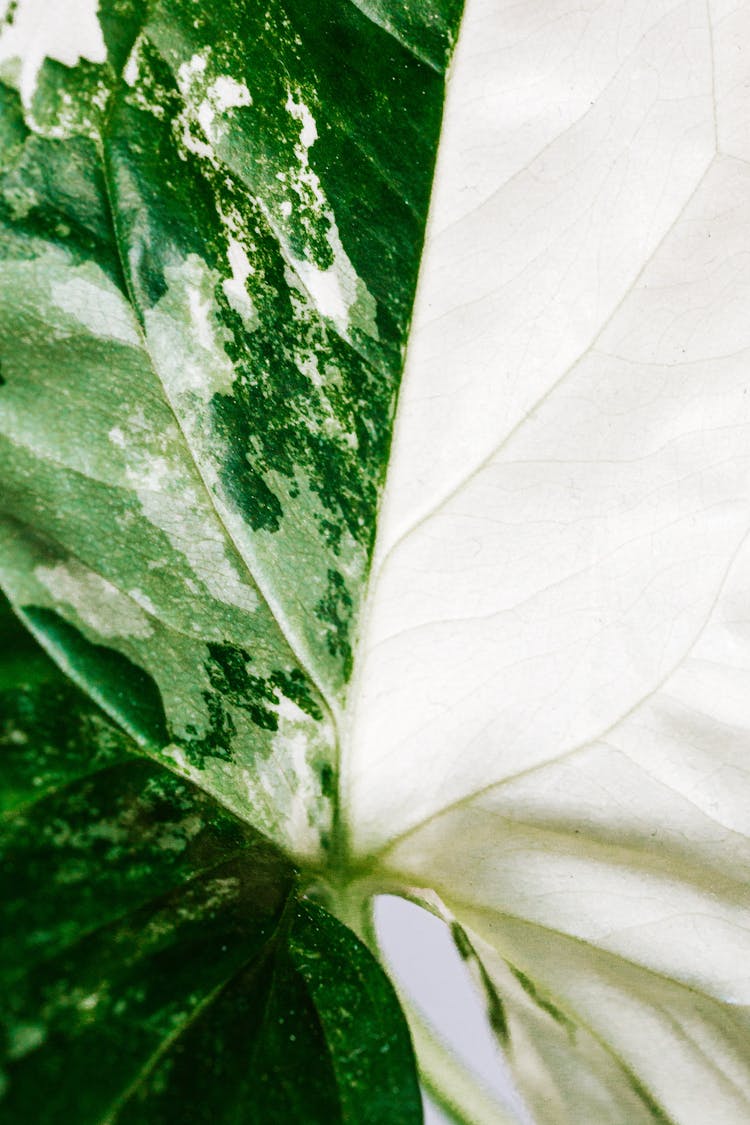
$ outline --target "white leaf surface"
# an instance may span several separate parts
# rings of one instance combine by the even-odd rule
[[[611,1059],[646,1120],[733,1125],[750,1118],[750,844],[750,79],[749,4],[508,2],[469,0],[452,72],[429,229],[382,520],[348,754],[345,792],[354,850],[416,886],[432,886],[475,937],[500,992],[510,963],[545,993],[578,1031],[537,1051],[559,1092],[542,1096],[538,1071],[527,1077],[540,1121],[639,1121],[607,1079],[586,1103],[581,1076],[595,1056]]]
[[[46,57],[73,67],[81,59],[101,63],[107,55],[97,14],[98,0],[57,0],[51,5],[48,0],[29,0],[20,8],[10,0],[0,0],[0,19],[12,18],[4,32],[0,46],[0,67],[5,67],[16,59],[21,59],[19,86],[25,105],[30,106],[33,96],[39,71]]]

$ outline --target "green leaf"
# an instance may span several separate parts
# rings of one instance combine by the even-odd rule
[[[39,647],[0,595],[0,772],[0,819],[21,812],[43,798],[88,775],[128,759],[134,748],[131,740],[109,722],[106,718],[59,670]]]
[[[20,666],[16,656],[2,658],[0,774],[5,808],[0,827],[0,898],[4,904],[0,944],[0,1032],[4,1120],[10,1122],[172,1122],[176,1113],[192,1121],[413,1122],[421,1112],[409,1037],[390,985],[370,954],[349,931],[319,907],[301,900],[292,866],[251,829],[191,784],[136,754],[136,748],[34,648]],[[30,645],[6,611],[2,612],[3,640]]]
[[[325,0],[314,9],[300,0],[258,6],[238,0],[195,16],[194,4],[165,0],[152,8],[110,112],[105,139],[107,172],[119,245],[149,353],[212,500],[284,633],[336,711],[351,672],[352,652],[390,439],[390,427],[416,278],[442,104],[443,78],[352,4]]]
[[[330,845],[338,754],[336,737],[368,569],[424,229],[443,98],[442,70],[459,18],[456,4],[400,11],[389,21],[382,3],[371,11],[334,0],[314,9],[291,0],[262,7],[243,0],[197,12],[188,0],[149,5],[106,3],[74,68],[59,44],[32,47],[49,53],[30,86],[21,73],[20,96],[4,87],[7,144],[0,176],[4,346],[0,439],[5,485],[1,580],[39,639],[71,675],[155,757],[178,769],[231,808],[299,856],[319,862]],[[11,53],[27,29],[22,10],[9,31]]]
[[[91,229],[107,240],[112,260],[117,258],[96,151],[88,141],[78,152],[78,138],[63,143],[29,134],[6,175],[27,184],[24,161],[31,158],[43,185],[59,185],[58,168],[73,165],[73,185],[89,177],[90,194],[43,200],[22,222],[6,227],[3,277],[5,341],[2,423],[6,477],[2,571],[7,587],[41,640],[73,676],[153,754],[195,778],[237,812],[254,803],[255,823],[290,846],[288,818],[296,813],[299,850],[317,851],[330,819],[330,799],[322,792],[321,773],[332,768],[331,734],[321,722],[324,707],[291,652],[217,516],[152,371],[117,269],[109,275],[90,258]],[[47,236],[51,214],[64,231],[63,245]],[[305,791],[305,806],[295,811],[297,788]],[[117,690],[126,667],[133,686]],[[308,730],[302,753],[294,735]],[[78,208],[76,225],[62,205]],[[291,784],[289,758],[297,752]],[[263,767],[273,750],[274,765]]]
[[[11,1064],[6,1106],[15,1118],[171,1120],[177,1100],[203,1119],[412,1121],[422,1116],[408,1034],[389,986],[367,952],[330,917],[295,902],[292,868],[259,840],[257,828],[309,863],[321,863],[331,845],[338,752],[335,729],[351,668],[353,639],[369,561],[425,221],[442,101],[442,73],[459,13],[453,8],[388,15],[333,3],[313,19],[304,5],[237,5],[196,15],[194,5],[103,2],[98,14],[80,8],[80,42],[62,27],[44,43],[25,5],[6,28],[0,179],[0,279],[4,293],[0,449],[4,475],[0,577],[19,615],[61,667],[127,734],[121,734],[70,686],[65,740],[36,694],[32,730],[15,730],[13,676],[8,688],[13,737],[27,739],[17,765],[37,802],[12,796],[5,840]],[[329,48],[334,41],[353,63],[342,72]],[[60,693],[65,680],[34,654]],[[386,129],[373,138],[368,123],[377,110]],[[108,738],[125,757],[99,750]]]
[[[290,949],[292,962],[305,981],[316,1008],[331,1054],[333,1066],[339,1085],[342,1119],[362,1125],[374,1125],[381,1122],[421,1122],[421,1101],[416,1080],[411,1080],[412,1046],[391,985],[364,945],[355,938],[350,930],[321,908],[305,902],[299,912],[292,931]]]

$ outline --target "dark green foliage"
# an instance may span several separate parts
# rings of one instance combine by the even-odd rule
[[[0,1106],[7,1125],[99,1125],[103,1120],[131,1125],[171,1125],[177,1119],[197,1125],[330,1125],[339,1122],[409,1125],[420,1120],[421,1111],[410,1042],[394,993],[374,959],[348,930],[319,908],[299,899],[298,876],[291,864],[256,833],[189,782],[140,757],[134,744],[62,676],[9,611],[0,603],[0,782],[4,813],[0,823]]]
[[[84,682],[96,684],[96,694],[108,701],[122,718],[128,729],[155,748],[167,744],[168,736],[163,706],[157,686],[149,675],[117,650],[89,642],[83,634],[54,611],[26,605],[22,612],[33,628],[63,655],[72,672]]]

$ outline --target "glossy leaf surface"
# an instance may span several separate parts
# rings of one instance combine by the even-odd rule
[[[293,867],[254,832],[190,783],[137,755],[135,745],[62,676],[3,608],[0,702],[0,767],[4,807],[0,828],[2,922],[0,948],[3,1121],[14,1122],[172,1122],[176,1113],[193,1122],[411,1122],[420,1118],[420,1103],[408,1034],[391,988],[378,965],[353,935],[321,908],[299,900]]]
[[[382,5],[365,12],[352,4],[212,5],[165,1],[151,6],[102,4],[99,24],[84,4],[75,9],[90,35],[77,66],[20,11],[6,34],[6,55],[21,49],[24,31],[37,65],[30,82],[6,72],[2,181],[3,395],[0,418],[4,478],[2,582],[44,645],[142,745],[206,789],[297,855],[318,861],[330,845],[338,754],[336,738],[369,561],[428,203],[443,97],[442,69],[457,23],[456,5],[397,12],[393,28]]]

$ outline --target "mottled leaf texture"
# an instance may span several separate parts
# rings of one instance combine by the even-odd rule
[[[9,5],[0,45],[0,473],[0,581],[18,613],[76,690],[27,642],[13,642],[7,795],[13,938],[4,965],[24,951],[19,1068],[43,1058],[55,1096],[100,1042],[103,1064],[78,1084],[94,1106],[118,1058],[138,1075],[156,1039],[163,1049],[136,1090],[118,1088],[114,1111],[131,1121],[163,1121],[178,1088],[194,1113],[243,1123],[259,1112],[362,1121],[396,1119],[360,1004],[381,1005],[347,932],[284,889],[294,861],[345,918],[379,887],[428,902],[454,926],[535,1125],[736,1125],[750,1119],[750,582],[750,4],[745,0],[467,0],[308,0],[23,0]],[[292,1068],[323,1035],[330,1055],[300,1086],[275,1068],[283,1045]],[[428,1081],[469,1122],[468,1080],[431,1073]],[[17,902],[28,882],[56,878],[58,891]],[[127,862],[118,833],[133,830],[146,859]],[[37,738],[12,739],[42,698]],[[340,968],[324,979],[313,972],[324,949]],[[410,1049],[389,1039],[382,1074]],[[288,1042],[273,1005],[297,1011]],[[255,1035],[272,967],[266,1035]]]
[[[0,947],[0,1044],[3,1121],[10,1123],[127,1123],[170,1125],[176,1119],[197,1123],[410,1122],[419,1119],[420,1103],[408,1034],[390,986],[373,958],[351,932],[319,907],[299,899],[293,866],[261,837],[190,782],[147,760],[78,689],[71,685],[3,608],[0,696],[0,776],[4,801],[0,826],[0,896],[4,905]]]
[[[40,4],[17,8],[5,33],[0,194],[3,379],[0,430],[3,483],[0,579],[44,647],[140,744],[300,857],[319,862],[329,848],[338,763],[337,736],[372,546],[424,229],[443,100],[443,71],[458,19],[457,3],[356,5],[345,0],[197,3],[186,0],[94,6],[81,0],[69,13],[80,34],[33,22]]]

